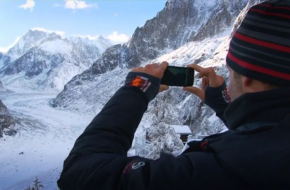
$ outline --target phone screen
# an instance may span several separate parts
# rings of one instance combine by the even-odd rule
[[[161,84],[167,85],[170,86],[191,86],[193,85],[194,77],[194,69],[190,68],[180,67],[168,66],[164,73],[164,75],[162,79],[161,80]]]

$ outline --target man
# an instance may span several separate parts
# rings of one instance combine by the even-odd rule
[[[203,79],[202,89],[187,86],[184,90],[191,92],[199,97],[214,110],[229,128],[228,132],[207,137],[200,142],[190,142],[188,148],[178,158],[165,154],[155,161],[139,157],[130,158],[126,156],[132,142],[134,133],[148,105],[158,92],[160,81],[167,66],[167,63],[149,65],[135,69],[128,74],[124,87],[118,90],[115,94],[77,140],[71,152],[64,163],[64,168],[58,183],[60,189],[65,190],[146,190],[200,190],[220,189],[225,190],[250,189],[273,190],[290,189],[289,179],[290,175],[290,0],[273,0],[255,6],[251,8],[242,24],[231,41],[227,61],[230,76],[229,95],[223,78],[217,75],[212,68],[202,68],[196,65],[188,65],[196,70]]]

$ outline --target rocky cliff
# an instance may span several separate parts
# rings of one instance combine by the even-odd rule
[[[1,100],[0,101],[0,138],[3,137],[4,132],[6,136],[7,135],[13,135],[17,132],[13,129],[16,124],[16,122],[13,117],[9,114],[9,112],[7,108]],[[2,83],[0,80],[0,91],[5,89],[4,88]]]

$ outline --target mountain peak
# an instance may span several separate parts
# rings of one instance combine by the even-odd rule
[[[105,40],[105,38],[101,35],[97,38],[100,40]]]
[[[15,60],[21,56],[25,53],[31,48],[38,45],[41,41],[45,39],[49,34],[43,31],[41,31],[30,29],[26,34],[21,37],[18,41],[12,48],[8,50],[7,55],[8,53],[11,59],[11,62]]]
[[[48,34],[48,32],[43,31],[35,29],[29,29],[27,33],[24,35],[31,35],[44,34]]]
[[[31,29],[28,31],[32,31],[40,33],[44,33],[49,34],[54,33],[60,36],[63,36],[64,34],[64,32],[62,31],[57,31],[49,30],[42,28],[35,28]]]

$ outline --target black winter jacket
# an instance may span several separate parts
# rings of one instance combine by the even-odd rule
[[[265,190],[283,190],[290,189],[290,88],[279,89],[256,93],[246,94],[242,96],[229,105],[226,109],[217,102],[210,105],[227,124],[229,131],[208,137],[199,142],[191,142],[188,149],[177,158],[163,153],[159,160],[151,160],[139,157],[127,157],[127,152],[130,148],[135,131],[148,105],[148,99],[141,90],[135,87],[122,87],[115,94],[77,140],[71,152],[65,162],[58,184],[61,190],[212,190],[238,190],[242,189]],[[212,89],[216,93],[221,95],[221,89]]]

